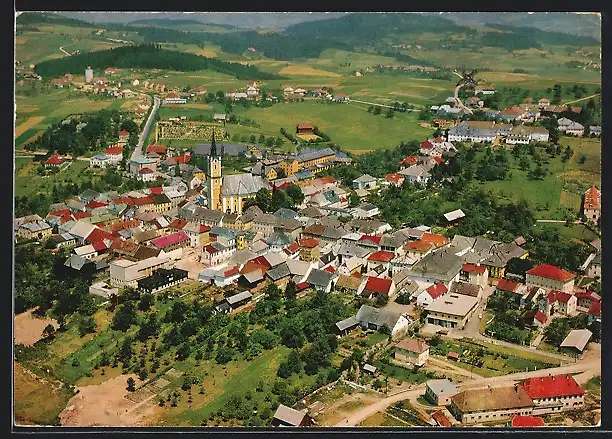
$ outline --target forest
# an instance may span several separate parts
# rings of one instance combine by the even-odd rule
[[[235,63],[231,63],[204,57],[199,55],[166,50],[155,44],[145,44],[84,53],[71,56],[44,61],[36,65],[35,72],[44,77],[57,77],[69,72],[82,74],[89,65],[95,70],[104,70],[106,67],[160,69],[179,71],[192,71],[209,69],[234,76],[238,79],[260,79],[264,80],[283,79],[278,75],[259,71],[257,67]]]

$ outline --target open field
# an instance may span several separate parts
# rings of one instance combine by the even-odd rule
[[[549,229],[558,231],[560,235],[565,237],[569,239],[577,240],[582,242],[589,243],[598,237],[597,235],[584,226],[580,224],[574,224],[567,226],[563,223],[537,223],[535,228],[540,230]]]
[[[414,113],[395,113],[394,119],[389,119],[382,115],[374,115],[367,112],[367,106],[352,103],[338,104],[323,103],[319,101],[306,102],[278,104],[267,108],[236,108],[236,114],[256,121],[262,125],[261,134],[277,136],[281,127],[290,130],[294,126],[300,123],[309,123],[318,126],[320,130],[328,135],[333,142],[348,150],[393,148],[403,141],[420,140],[431,135],[433,131],[418,126],[418,115]],[[233,126],[227,126],[229,134],[234,135]]]
[[[44,328],[50,324],[56,329],[60,326],[55,319],[43,318],[33,315],[31,310],[26,312],[19,314],[14,317],[14,343],[26,346],[31,346],[42,338]]]
[[[373,415],[372,415],[359,424],[360,427],[405,427],[409,426],[409,424],[396,418],[392,417],[385,412],[379,412]]]
[[[13,365],[14,412],[16,425],[59,425],[59,414],[66,405],[72,394],[65,385],[60,387],[58,382],[51,382],[38,376],[26,369],[19,363],[15,361]]]
[[[336,78],[342,76],[341,74],[327,71],[306,66],[291,65],[282,69],[278,72],[282,75],[299,76],[320,76]]]
[[[100,171],[89,168],[89,163],[85,161],[74,161],[66,168],[64,168],[57,173],[45,177],[37,174],[36,169],[40,162],[32,163],[32,159],[26,158],[15,158],[15,196],[25,196],[42,192],[45,193],[50,193],[54,184],[62,182],[76,182],[81,184],[85,181],[90,179],[92,174]]]
[[[24,132],[40,123],[44,118],[44,117],[39,116],[35,116],[27,119],[27,121],[15,127],[15,138],[21,136]]]

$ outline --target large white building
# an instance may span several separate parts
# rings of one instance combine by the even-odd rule
[[[169,260],[168,258],[153,257],[137,262],[122,259],[111,262],[110,267],[110,282],[113,287],[124,287],[128,286],[136,288],[138,285],[138,280],[140,280],[151,275],[156,270],[163,267]]]
[[[546,264],[541,264],[531,269],[526,272],[526,284],[529,286],[536,286],[550,290],[556,290],[566,292],[572,294],[574,287],[575,274],[554,266]]]
[[[478,304],[478,298],[460,294],[444,294],[425,308],[427,312],[427,323],[437,325],[444,327],[455,328],[463,328],[467,321],[475,311]]]
[[[94,77],[93,71],[89,65],[85,71],[85,82],[88,83],[92,82]]]

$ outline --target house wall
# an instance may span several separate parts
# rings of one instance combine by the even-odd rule
[[[425,364],[429,358],[429,348],[424,353],[419,354],[405,350],[405,349],[398,348],[395,352],[395,358],[400,361],[421,366]]]
[[[547,398],[533,399],[535,406],[533,410],[533,414],[536,415],[572,410],[584,406],[584,395],[575,395],[573,396],[567,396]]]
[[[450,404],[450,398],[454,395],[437,395],[428,385],[426,388],[425,397],[431,402],[436,405],[441,406],[445,406],[449,404]]]
[[[454,416],[464,424],[483,422],[510,420],[514,415],[523,415],[528,416],[534,414],[533,407],[527,407],[512,409],[508,409],[492,411],[479,411],[467,413],[464,413],[451,401],[449,409]]]
[[[476,304],[465,316],[456,315],[447,313],[433,312],[428,312],[427,319],[428,323],[445,327],[457,328],[458,327],[462,329],[477,308]]]
[[[404,335],[407,332],[409,324],[410,324],[409,320],[402,316],[400,316],[400,317],[393,328],[392,327],[391,334],[393,340],[397,339]]]
[[[566,282],[561,281],[552,279],[544,278],[530,274],[526,274],[526,284],[529,285],[538,286],[547,289],[552,289],[572,293],[574,286],[574,278]]]
[[[596,223],[598,222],[601,213],[599,209],[584,209],[584,214],[587,218],[587,219],[591,220]]]

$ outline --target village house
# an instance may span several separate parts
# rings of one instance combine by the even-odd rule
[[[154,272],[151,276],[138,280],[138,289],[144,292],[152,294],[177,285],[188,280],[188,271],[176,268],[164,269],[166,268],[160,268]]]
[[[539,415],[569,410],[584,406],[584,398],[585,392],[575,380],[571,374],[540,377],[536,377],[525,380],[520,384],[520,388],[525,390],[534,405],[533,412],[534,415]]]
[[[425,365],[429,358],[429,346],[421,340],[414,338],[407,338],[394,345],[394,358],[404,363],[415,365],[419,367]]]
[[[418,306],[425,308],[442,296],[448,291],[447,287],[441,282],[436,282],[428,287],[419,294],[416,302]]]
[[[523,313],[521,317],[527,326],[534,328],[540,328],[544,327],[547,323],[549,319],[546,314],[545,314],[538,309],[529,310]]]
[[[272,422],[272,426],[281,427],[305,427],[313,425],[313,422],[309,415],[304,411],[299,411],[287,406],[280,404],[275,413]]]
[[[514,387],[508,387],[464,390],[451,397],[450,404],[448,408],[455,418],[464,424],[470,424],[481,422],[501,421],[508,420],[515,415],[531,415],[534,411],[534,403],[528,393],[523,387],[516,384]]]
[[[356,315],[356,319],[359,325],[364,329],[369,329],[378,330],[381,328],[386,326],[390,330],[392,339],[396,340],[403,336],[406,333],[411,322],[407,316],[401,313],[395,312],[385,309],[372,307],[368,305],[362,305]]]
[[[565,315],[569,315],[576,312],[577,300],[574,295],[562,291],[552,290],[547,295],[547,296],[541,299],[539,305],[539,309],[548,316],[558,313]]]
[[[252,301],[252,295],[249,291],[245,291],[240,293],[224,298],[222,302],[215,306],[215,311],[226,314],[226,313],[230,313],[247,304]],[[235,267],[230,271],[232,272],[234,271],[238,273],[237,267]]]
[[[361,296],[365,297],[370,299],[375,298],[380,295],[386,296],[390,298],[395,294],[396,287],[394,281],[391,279],[386,279],[375,277],[367,277],[367,280],[361,292]]]
[[[124,259],[119,259],[110,263],[110,282],[112,286],[121,288],[128,286],[136,288],[139,280],[152,275],[155,271],[163,267],[170,259],[163,257],[151,257],[137,262]]]
[[[486,288],[488,285],[488,268],[484,265],[479,264],[481,263],[473,264],[469,264],[465,263],[460,272],[460,281],[480,286],[482,288]]]
[[[574,284],[575,274],[569,272],[558,267],[547,264],[541,264],[531,269],[526,272],[526,284],[529,286],[536,286],[551,290],[555,290],[572,293],[574,288]]]
[[[584,196],[583,205],[583,214],[587,219],[595,224],[598,224],[601,213],[601,191],[593,186],[585,192]]]
[[[424,397],[436,406],[445,406],[450,404],[450,398],[456,394],[457,394],[457,388],[452,382],[447,379],[440,379],[436,380],[431,380],[426,383],[426,389]]]
[[[475,311],[479,302],[477,297],[473,297],[468,295],[458,294],[444,294],[439,299],[434,301],[425,308],[427,315],[427,323],[444,327],[453,328],[458,328],[462,329]]]

